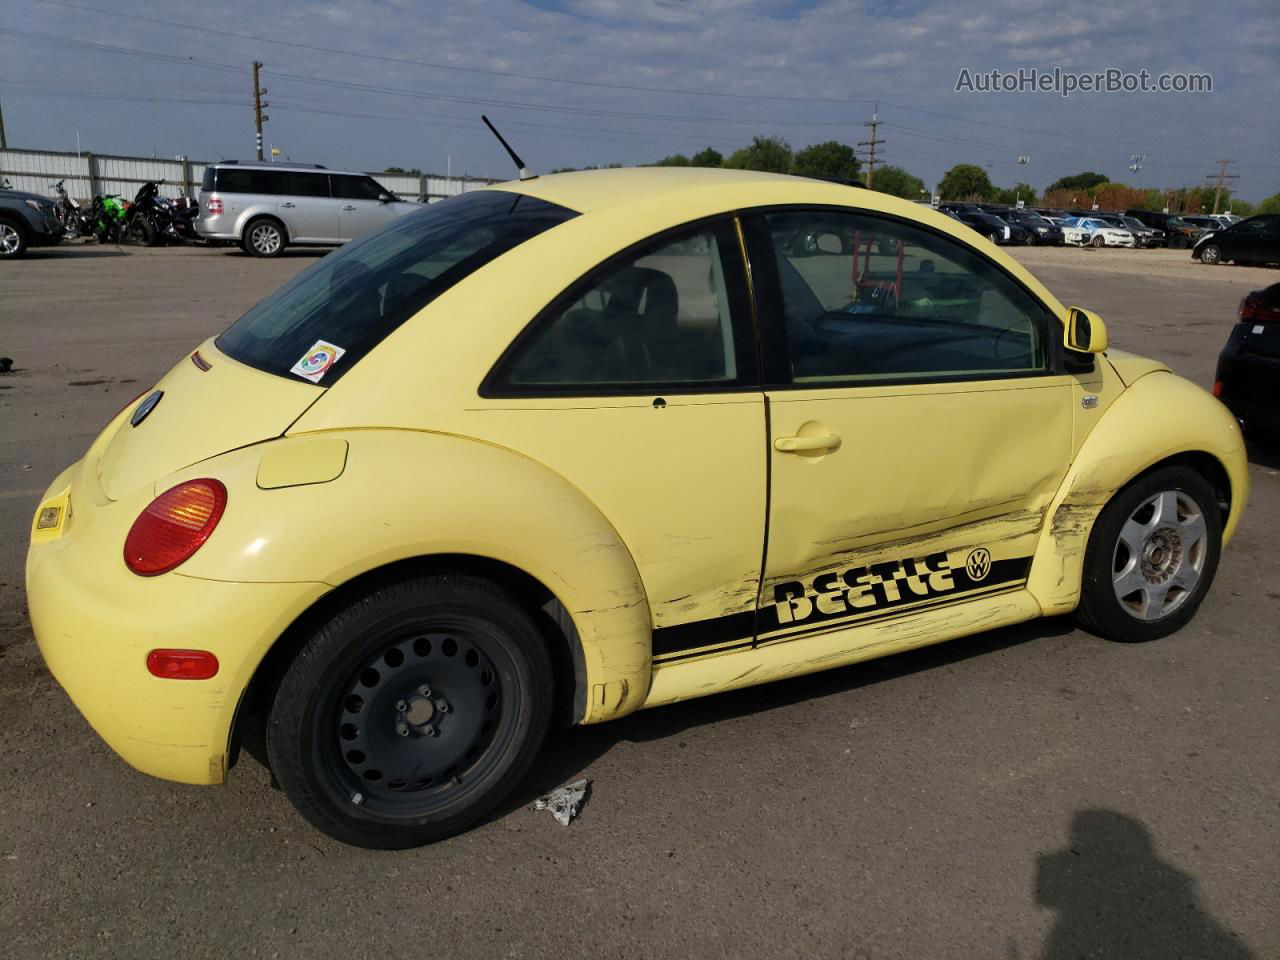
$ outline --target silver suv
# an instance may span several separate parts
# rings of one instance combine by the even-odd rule
[[[261,257],[275,257],[288,245],[339,245],[372,232],[401,215],[421,208],[420,204],[401,201],[367,174],[328,170],[318,165],[223,161],[205,168],[200,195],[200,213],[194,227],[201,237],[211,240],[234,240],[249,254]]]

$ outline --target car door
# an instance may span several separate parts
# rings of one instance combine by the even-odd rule
[[[368,176],[333,174],[331,178],[333,194],[338,200],[341,239],[345,241],[357,239],[379,229],[397,215],[395,205],[387,200],[393,196]]]
[[[771,458],[769,530],[758,625],[761,643],[1022,587],[1049,503],[1065,474],[1071,454],[1073,422],[1071,379],[1061,372],[1058,321],[1030,292],[976,249],[941,231],[846,209],[760,211],[745,219],[761,330]],[[795,251],[786,241],[800,229],[819,238],[811,250]]]
[[[305,242],[336,243],[339,238],[339,219],[337,207],[330,195],[329,176],[323,173],[306,171],[280,171],[277,175],[277,210],[292,242]]]
[[[481,386],[481,402],[467,433],[509,447],[546,465],[578,487],[613,525],[635,561],[647,593],[653,627],[653,656],[660,664],[752,644],[764,541],[767,461],[764,450],[765,418],[744,262],[734,220],[730,216],[655,237],[602,263],[548,306],[515,341]]]

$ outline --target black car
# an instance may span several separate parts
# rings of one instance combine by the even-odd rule
[[[1280,214],[1263,214],[1241,221],[1228,228],[1208,234],[1200,239],[1192,250],[1192,258],[1210,264],[1231,261],[1241,264],[1257,264],[1280,263]]]
[[[56,208],[53,201],[37,194],[11,189],[0,189],[0,259],[12,259],[22,256],[28,247],[53,245],[63,240],[64,230],[56,215]]]
[[[1039,214],[1031,210],[1014,208],[1006,211],[1000,215],[1003,219],[1024,229],[1031,233],[1031,242],[1039,244],[1062,244],[1065,239],[1061,228],[1047,220]]]
[[[1219,358],[1213,392],[1251,432],[1280,435],[1280,283],[1245,295],[1238,310],[1238,320]]]
[[[958,219],[965,224],[997,244],[1005,244],[1014,242],[1014,227],[990,213],[961,211],[954,211]]]
[[[1186,221],[1179,215],[1133,208],[1125,211],[1123,215],[1133,217],[1147,226],[1164,232],[1167,246],[1172,249],[1192,247],[1201,238],[1202,232],[1200,228]]]

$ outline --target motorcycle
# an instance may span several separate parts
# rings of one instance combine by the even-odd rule
[[[55,211],[59,221],[63,226],[66,237],[71,238],[90,235],[92,231],[92,222],[87,211],[67,193],[64,185],[66,180],[61,180],[49,186],[57,196]]]
[[[147,181],[138,191],[128,211],[127,234],[130,240],[150,246],[163,242],[177,242],[196,238],[193,224],[198,208],[184,197],[180,202],[171,200],[161,195],[158,188],[166,181]]]
[[[126,232],[126,207],[117,195],[94,196],[89,212],[83,216],[88,227],[86,233],[93,236],[100,243],[120,243]]]

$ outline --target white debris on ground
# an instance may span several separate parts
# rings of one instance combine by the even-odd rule
[[[583,778],[553,791],[537,799],[534,804],[534,810],[550,810],[557,821],[567,827],[578,812],[579,806],[585,797],[589,781]]]

